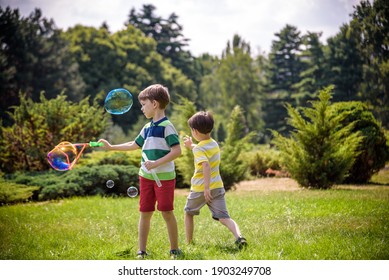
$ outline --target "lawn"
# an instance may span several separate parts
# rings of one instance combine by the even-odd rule
[[[195,243],[190,245],[185,244],[183,212],[187,190],[176,190],[175,212],[178,221],[180,245],[185,254],[183,258],[189,260],[255,260],[259,259],[268,260],[364,260],[389,259],[389,185],[338,186],[330,190],[307,190],[298,188],[293,180],[284,178],[267,178],[253,181],[243,182],[234,190],[227,192],[227,203],[231,216],[239,225],[249,244],[247,249],[240,251],[235,248],[233,236],[220,224],[212,220],[208,209],[204,208],[199,216],[195,218]],[[135,259],[137,248],[138,198],[121,197],[117,198],[96,196],[37,203],[27,203],[0,207],[0,259],[53,260],[88,260]],[[156,212],[153,217],[148,245],[149,259],[168,260],[169,247],[166,228],[160,213]]]

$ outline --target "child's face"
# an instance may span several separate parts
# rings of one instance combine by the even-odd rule
[[[146,99],[140,101],[141,107],[142,105],[141,109],[143,113],[148,119],[153,117],[155,113],[156,108],[158,108],[158,102],[154,100],[152,101],[148,99]]]
[[[196,141],[199,141],[199,135],[197,130],[193,128],[191,128],[191,133],[193,137]]]

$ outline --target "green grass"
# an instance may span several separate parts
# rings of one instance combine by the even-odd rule
[[[183,209],[186,196],[181,194],[176,196],[175,211],[178,222],[180,246],[185,254],[184,259],[245,260],[255,259],[282,260],[330,259],[335,260],[369,259],[389,259],[389,188],[385,186],[371,186],[358,189],[308,190],[286,191],[232,191],[227,193],[227,203],[231,216],[239,225],[249,244],[247,249],[240,251],[233,246],[234,239],[231,233],[219,223],[212,220],[209,210],[205,207],[199,216],[195,218],[195,243],[190,245],[185,244],[183,217]],[[97,196],[39,203],[29,203],[0,207],[0,259],[49,260],[53,259],[68,260],[134,259],[137,248],[138,198],[105,198]],[[151,259],[168,259],[169,244],[165,224],[160,213],[156,212],[153,217],[148,246]]]

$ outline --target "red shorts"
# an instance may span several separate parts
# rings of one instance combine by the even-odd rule
[[[140,176],[139,178],[140,184],[140,201],[139,212],[150,212],[155,211],[155,205],[157,201],[157,209],[160,211],[174,211],[174,193],[176,180],[165,180],[161,181],[162,185],[161,187],[158,187],[155,181],[144,178]]]

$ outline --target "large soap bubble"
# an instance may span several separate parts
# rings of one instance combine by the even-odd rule
[[[66,171],[72,168],[72,163],[73,163],[77,157],[77,152],[78,154],[77,148],[69,142],[61,142],[60,144],[56,146],[53,150],[49,152],[47,156],[49,164],[56,170],[61,171]]]
[[[105,108],[107,112],[117,115],[126,113],[130,110],[133,104],[133,97],[131,93],[127,90],[122,88],[118,88],[113,90],[109,92],[105,100],[104,105]]]

